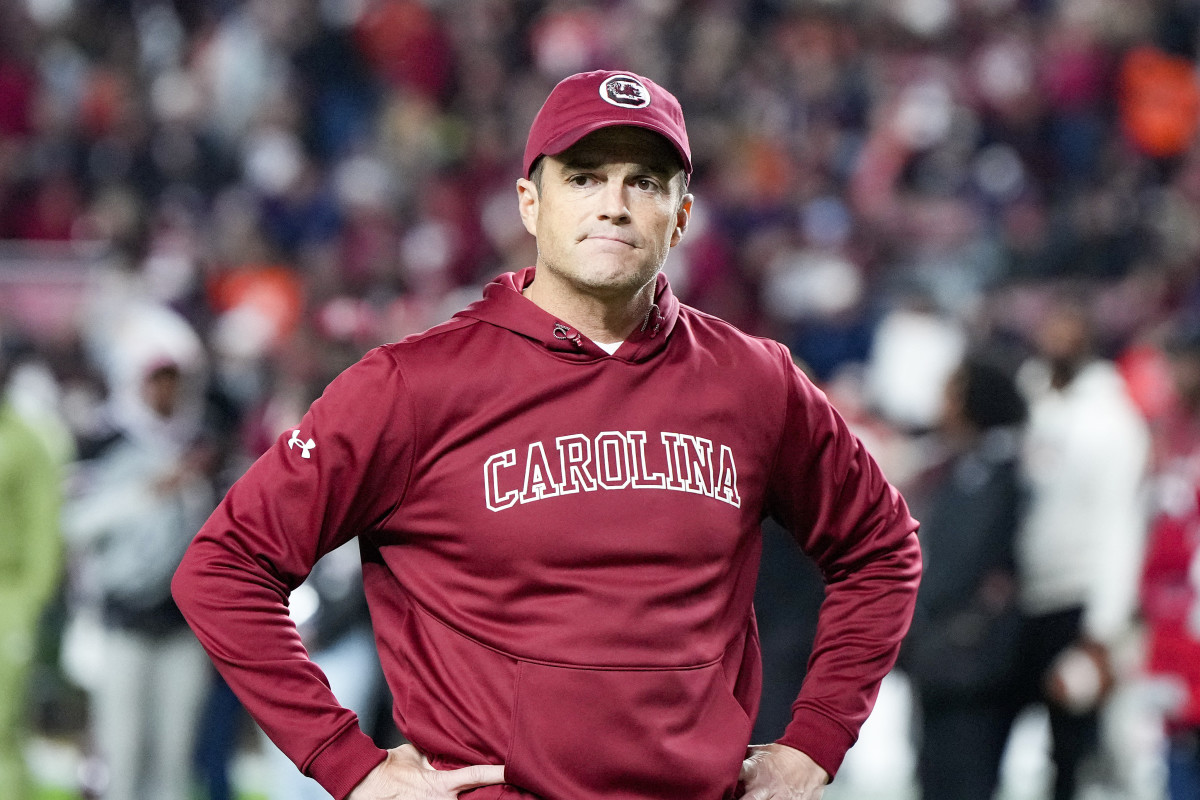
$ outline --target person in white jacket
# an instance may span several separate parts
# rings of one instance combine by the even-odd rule
[[[106,333],[103,349],[110,394],[105,431],[80,449],[63,510],[63,526],[72,555],[72,588],[78,615],[99,614],[101,631],[90,674],[81,675],[91,695],[91,735],[103,767],[95,786],[103,800],[186,800],[192,796],[192,761],[201,704],[211,676],[207,660],[170,596],[169,581],[196,529],[216,504],[207,471],[203,430],[205,355],[198,335],[182,317],[166,308],[147,306],[128,310],[118,327]]]
[[[1070,800],[1075,796],[1079,767],[1099,748],[1099,710],[1113,682],[1112,650],[1132,624],[1146,520],[1142,493],[1150,445],[1148,426],[1129,396],[1123,380],[1111,362],[1094,356],[1087,310],[1071,304],[1059,304],[1045,317],[1037,332],[1038,357],[1025,364],[1018,377],[1031,407],[1022,459],[1030,503],[1017,539],[1018,592],[1024,618],[1021,652],[1022,675],[1014,697],[1014,714],[1030,702],[1044,702],[1049,712],[1055,773],[1054,800]]]

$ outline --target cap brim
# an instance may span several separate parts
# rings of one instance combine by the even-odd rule
[[[660,126],[638,121],[605,119],[606,120],[592,120],[586,123],[572,128],[552,138],[545,145],[541,155],[557,156],[591,133],[604,128],[622,126],[642,128],[657,133],[669,143],[680,159],[686,179],[691,174],[692,165],[689,157],[673,139],[669,133]],[[531,164],[536,163],[536,157]]]

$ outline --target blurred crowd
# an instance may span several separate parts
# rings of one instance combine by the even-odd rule
[[[695,305],[788,342],[822,379],[869,354],[872,333],[888,307],[920,302],[980,332],[1024,331],[1041,310],[1028,285],[1073,279],[1098,296],[1106,348],[1120,347],[1193,304],[1200,167],[1192,147],[1200,101],[1193,78],[1198,8],[1186,0],[753,0],[576,2],[407,0],[11,0],[0,15],[0,240],[103,242],[150,296],[183,312],[224,360],[392,340],[441,319],[456,292],[530,260],[530,242],[511,212],[512,186],[529,121],[554,81],[574,71],[621,65],[672,86],[686,110],[695,150],[698,224],[670,268],[681,293]]]
[[[21,607],[0,624],[0,653],[21,667],[0,669],[0,785],[18,786],[8,703],[40,657],[88,692],[89,737],[124,742],[80,776],[84,791],[134,800],[151,744],[163,786],[179,785],[178,753],[201,750],[200,773],[215,800],[230,796],[225,764],[237,742],[236,701],[220,693],[153,571],[179,554],[172,544],[340,372],[368,349],[443,321],[498,273],[534,263],[533,243],[517,217],[514,186],[529,124],[552,85],[570,72],[629,68],[673,90],[686,112],[694,159],[695,218],[666,270],[682,301],[788,345],[928,520],[932,587],[923,597],[924,624],[969,605],[990,641],[1012,643],[965,688],[930,673],[915,681],[930,706],[914,730],[929,741],[966,746],[963,731],[979,732],[977,774],[995,759],[1015,710],[996,693],[1063,705],[1072,766],[1098,747],[1092,727],[1071,727],[1150,663],[1183,687],[1200,685],[1180,664],[1200,664],[1197,547],[1200,434],[1186,369],[1200,350],[1200,3],[1193,0],[8,0],[0,3],[0,335],[10,416],[23,420],[57,468],[46,481],[62,497],[61,547],[47,544]],[[1020,462],[1023,436],[1086,415],[1038,403],[1099,363],[1105,376],[1088,383],[1117,410],[1077,436],[1103,442],[1130,419],[1120,452],[1128,475],[1089,477],[1087,465],[1119,459],[1109,449],[1073,451],[1082,496],[1105,499],[1104,536],[1080,520],[1089,503],[1038,510],[1059,468]],[[352,569],[334,563],[294,608],[312,649],[352,686],[370,681]],[[804,625],[779,627],[772,603],[819,603],[810,570],[798,594],[769,558],[760,595],[769,692],[787,698],[803,672]],[[1048,670],[1062,652],[1091,660],[1050,687],[1014,668],[1017,597],[1046,624],[1037,661]],[[1107,552],[1106,609],[1096,610],[1085,590],[1027,570],[1091,550]],[[1191,708],[1168,726],[1169,754],[1199,783],[1200,713]],[[129,718],[150,685],[172,699],[173,720],[196,719],[181,736],[162,736],[163,720]],[[990,781],[981,788],[927,788],[928,797],[983,797]],[[937,758],[920,763],[921,779],[948,775]],[[37,697],[44,726],[63,700]],[[1129,630],[1153,630],[1129,659]],[[1085,700],[1072,699],[1069,676],[1083,674]],[[1030,549],[1031,528],[1062,539]],[[32,455],[9,469],[32,482]],[[1056,798],[1075,791],[1061,768]],[[370,720],[378,698],[353,700]],[[913,645],[909,669],[932,660]],[[979,546],[952,542],[965,527]],[[1042,450],[1072,446],[1050,434]]]

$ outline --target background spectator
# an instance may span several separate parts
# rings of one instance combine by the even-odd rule
[[[921,513],[924,571],[913,628],[905,645],[903,665],[917,689],[920,719],[918,772],[923,800],[949,800],[991,797],[999,784],[1001,762],[1014,714],[1011,702],[1017,670],[1020,621],[1016,599],[1017,580],[1015,557],[1016,535],[1025,506],[1018,458],[1026,406],[1012,377],[1000,363],[972,354],[954,370],[947,388],[937,436],[944,455],[926,471],[909,495]]]
[[[0,339],[0,505],[5,509],[0,525],[0,715],[0,799],[13,800],[30,797],[33,787],[24,758],[24,748],[29,732],[27,711],[30,705],[29,687],[42,611],[60,582],[62,563],[62,540],[58,518],[60,503],[61,465],[55,461],[43,440],[8,401],[7,386],[15,348]]]
[[[1020,599],[1023,618],[1017,658],[1019,669],[1012,694],[1017,703],[1044,702],[1050,715],[1055,800],[1072,800],[1080,780],[1079,771],[1101,748],[1098,714],[1114,680],[1113,652],[1131,628],[1146,520],[1141,498],[1149,452],[1148,428],[1112,363],[1094,356],[1089,313],[1073,301],[1051,307],[1037,332],[1038,357],[1024,364],[1019,378],[1031,405],[1021,468],[1029,486],[1029,509],[1022,519],[1016,547]]]
[[[81,605],[101,611],[100,664],[90,681],[93,741],[104,768],[98,789],[105,800],[190,799],[194,746],[202,700],[209,683],[209,664],[170,596],[170,581],[186,547],[215,504],[202,437],[205,360],[196,333],[173,312],[149,306],[125,317],[118,328],[101,337],[109,357],[110,427],[103,438],[81,449],[82,461],[73,480],[62,521],[74,552],[72,581]]]
[[[1200,790],[1200,387],[1200,337],[1193,331],[1176,336],[1169,347],[1176,401],[1155,429],[1153,516],[1141,585],[1141,609],[1148,627],[1147,669],[1155,682],[1163,705],[1168,741],[1168,789],[1171,800],[1196,797]]]

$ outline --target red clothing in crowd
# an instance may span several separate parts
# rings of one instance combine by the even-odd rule
[[[1155,516],[1150,530],[1143,572],[1141,606],[1148,633],[1146,669],[1152,675],[1164,678],[1180,692],[1167,716],[1168,729],[1200,728],[1200,573],[1200,428],[1189,416],[1179,413],[1167,421],[1158,439],[1160,446],[1154,484]]]

